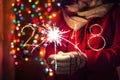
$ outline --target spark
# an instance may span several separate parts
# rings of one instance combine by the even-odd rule
[[[56,45],[60,45],[61,46],[62,45],[61,40],[62,42],[62,37],[65,37],[63,35],[68,32],[70,31],[60,31],[60,29],[54,26],[52,27],[50,27],[47,34],[47,41],[48,43],[52,43],[52,42],[56,44]]]
[[[54,25],[52,28],[51,26],[47,32],[47,42],[50,43],[54,43],[55,45],[55,49],[57,45],[58,47],[58,45],[62,46],[62,40],[63,40],[67,42],[74,46],[79,52],[83,52],[78,48],[78,46],[65,38],[64,35],[65,34],[71,31],[65,31],[61,30],[57,27]]]

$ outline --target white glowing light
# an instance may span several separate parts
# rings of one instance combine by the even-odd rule
[[[55,49],[57,45],[58,47],[58,45],[62,46],[62,42],[61,41],[63,40],[69,43],[75,47],[80,53],[81,51],[76,44],[75,44],[68,40],[64,37],[64,34],[68,33],[70,31],[65,31],[61,30],[57,27],[54,25],[54,26],[49,28],[47,31],[47,42],[50,43],[54,43],[55,45]]]
[[[69,31],[60,31],[59,28],[55,27],[50,27],[52,28],[49,28],[47,36],[47,42],[52,43],[52,42],[56,44],[56,45],[60,45],[61,46],[62,45],[61,40],[62,42],[62,38],[60,38],[64,36],[62,35],[66,33]]]

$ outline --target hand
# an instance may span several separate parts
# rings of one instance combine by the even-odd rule
[[[84,67],[86,62],[86,57],[82,52],[81,54],[77,52],[70,52],[66,53],[62,52],[57,53],[59,54],[54,54],[49,56],[48,59],[48,63],[53,70],[55,70],[56,74],[68,74],[79,69],[80,68]]]

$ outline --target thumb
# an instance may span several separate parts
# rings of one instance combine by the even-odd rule
[[[65,53],[61,51],[57,53],[59,54],[57,55],[66,56],[66,53]]]
[[[63,56],[70,56],[72,52],[68,52],[64,53],[64,52],[60,54]]]
[[[61,55],[65,53],[61,51],[60,51],[59,50],[58,55]]]

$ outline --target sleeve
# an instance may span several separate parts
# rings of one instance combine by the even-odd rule
[[[120,9],[119,9],[117,10],[116,10],[115,14],[112,15],[112,17],[114,17],[115,24],[114,28],[115,26],[115,31],[113,35],[114,37],[113,36],[113,41],[111,47],[98,51],[94,51],[89,49],[85,51],[85,52],[87,56],[87,66],[88,68],[94,70],[99,70],[97,69],[102,70],[113,68],[115,68],[115,67],[120,65],[120,35],[119,37],[120,33]]]

